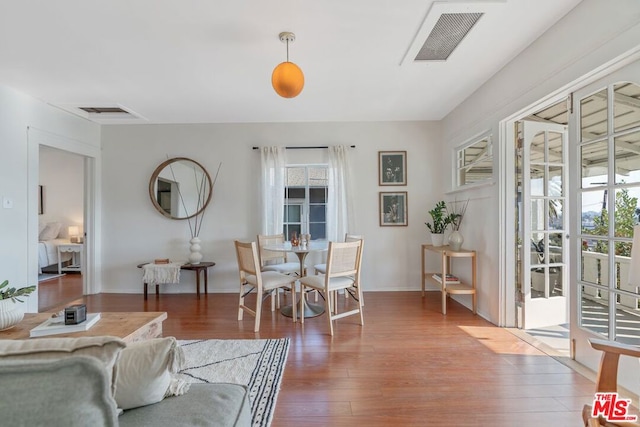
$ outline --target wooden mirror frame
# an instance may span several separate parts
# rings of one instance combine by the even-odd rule
[[[212,197],[213,190],[211,177],[206,169],[198,162],[192,159],[184,157],[175,157],[167,160],[160,164],[154,171],[149,182],[149,195],[152,203],[156,210],[166,217],[175,220],[184,220],[192,218],[202,213],[209,203]],[[179,161],[191,162],[200,168],[203,172],[206,178],[209,190],[206,199],[201,208],[196,212],[192,213],[186,212],[190,216],[178,217],[174,216],[162,208],[157,199],[155,194],[156,188],[156,183],[162,171],[168,166]]]

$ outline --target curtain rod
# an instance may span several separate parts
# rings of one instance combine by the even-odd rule
[[[293,149],[291,150],[298,149],[326,149],[330,147],[326,146],[286,146],[285,149]],[[252,149],[257,150],[261,148],[257,146],[253,146]],[[350,148],[356,148],[356,146],[351,144]]]

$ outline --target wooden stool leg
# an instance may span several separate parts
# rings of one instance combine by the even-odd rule
[[[147,300],[148,296],[148,284],[146,283],[144,283],[144,299]]]
[[[204,278],[204,289],[205,297],[208,293],[208,268],[206,268],[203,270]]]

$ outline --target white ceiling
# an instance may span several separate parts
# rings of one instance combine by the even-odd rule
[[[177,123],[440,120],[577,4],[580,0],[433,1],[425,0],[117,0],[0,0],[0,82],[54,105],[66,108],[82,106],[101,107],[118,105],[145,118],[145,123]],[[485,14],[445,63],[414,63],[413,58],[441,12],[484,10]],[[297,40],[290,47],[290,60],[298,64],[305,74],[305,88],[297,98],[281,99],[271,88],[271,71],[286,58],[286,46],[277,39],[281,31],[294,31]]]

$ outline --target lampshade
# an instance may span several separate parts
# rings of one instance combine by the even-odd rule
[[[78,226],[69,226],[68,229],[68,235],[72,243],[76,243],[78,242],[79,228]]]
[[[304,84],[304,76],[302,70],[295,64],[291,62],[282,62],[273,70],[272,77],[272,84],[275,91],[281,96],[285,98],[292,98],[298,95],[302,91]]]
[[[283,32],[279,34],[280,40],[287,45],[287,60],[274,68],[272,75],[272,85],[277,94],[285,98],[292,98],[297,96],[302,90],[304,86],[304,75],[301,69],[295,64],[289,61],[289,49],[288,51],[289,42],[295,41],[295,34],[290,32]]]
[[[634,233],[631,254],[631,258],[629,272],[629,284],[635,286],[640,286],[640,225],[636,225],[634,228]]]

